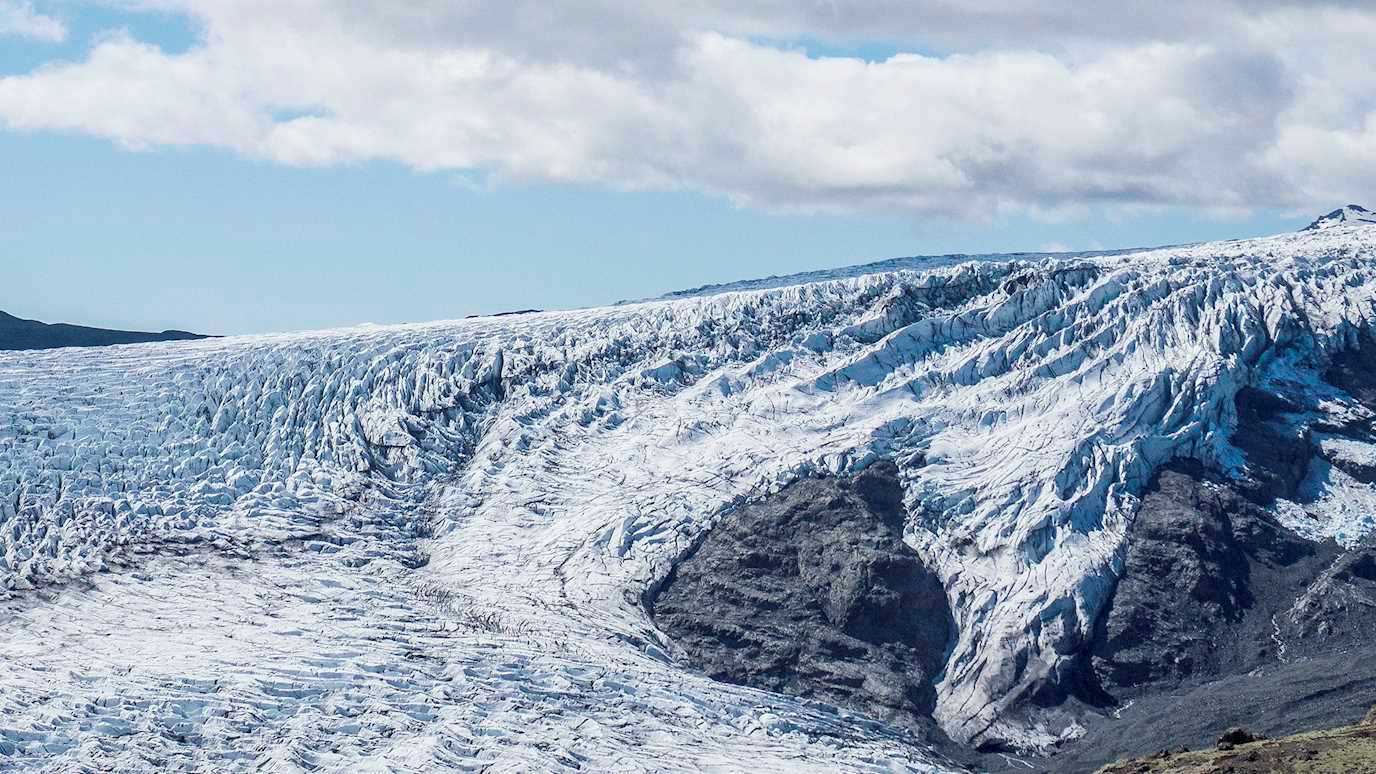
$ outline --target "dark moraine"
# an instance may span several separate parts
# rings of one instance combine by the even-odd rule
[[[798,481],[776,494],[728,513],[671,575],[652,604],[654,619],[688,661],[714,679],[829,702],[927,734],[932,733],[933,679],[942,668],[955,627],[941,582],[902,540],[904,517],[901,488],[894,464],[881,461],[852,479],[820,478]]]

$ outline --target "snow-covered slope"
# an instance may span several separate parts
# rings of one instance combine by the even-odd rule
[[[937,687],[937,719],[955,739],[1045,743],[1061,732],[1011,708],[1039,687],[1073,679],[1076,656],[1114,580],[1137,495],[1158,464],[1187,455],[1230,469],[1243,463],[1228,441],[1237,389],[1251,383],[1319,390],[1316,374],[1376,316],[1376,229],[1344,224],[1271,238],[1112,254],[926,259],[607,308],[318,333],[0,355],[0,579],[14,594],[0,641],[0,754],[17,765],[213,766],[276,763],[327,768],[460,766],[551,769],[602,766],[728,767],[747,758],[755,769],[941,767],[886,727],[807,702],[711,682],[675,666],[645,600],[718,514],[813,472],[852,472],[883,456],[898,462],[910,518],[906,538],[945,583],[959,634]],[[1354,540],[1372,524],[1354,480],[1332,495],[1351,505],[1311,530]],[[1360,411],[1337,394],[1322,395],[1335,410]]]

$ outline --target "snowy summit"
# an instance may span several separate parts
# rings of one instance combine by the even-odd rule
[[[1376,214],[1359,205],[1350,204],[1342,208],[1337,209],[1320,217],[1307,226],[1304,230],[1320,230],[1338,225],[1352,223],[1376,224]]]

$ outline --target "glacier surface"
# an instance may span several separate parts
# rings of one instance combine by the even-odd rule
[[[922,258],[698,291],[606,308],[298,334],[0,354],[0,660],[0,762],[17,768],[430,770],[699,769],[942,771],[951,764],[897,730],[826,705],[710,681],[677,666],[646,605],[676,562],[722,513],[809,474],[855,472],[880,457],[894,460],[904,480],[908,541],[944,581],[959,632],[937,686],[936,720],[955,740],[1043,747],[1065,732],[1024,709],[1029,695],[1073,681],[1077,658],[1122,562],[1124,535],[1143,486],[1162,462],[1189,456],[1230,471],[1245,464],[1228,440],[1237,418],[1232,396],[1245,384],[1313,392],[1337,413],[1366,411],[1318,379],[1332,353],[1353,347],[1376,315],[1376,228],[1340,223],[1278,237],[1116,253]],[[1308,534],[1358,540],[1373,525],[1371,485],[1330,476],[1314,482],[1311,505],[1280,505]]]

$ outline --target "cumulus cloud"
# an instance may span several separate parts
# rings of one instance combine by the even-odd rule
[[[1193,2],[1133,3],[1086,14],[1083,4],[872,0],[646,3],[621,0],[467,2],[364,0],[140,0],[137,9],[188,14],[203,28],[202,41],[185,52],[169,53],[120,33],[98,39],[84,59],[0,80],[0,120],[17,130],[76,130],[135,148],[197,143],[290,165],[329,165],[382,159],[424,170],[474,172],[490,180],[572,181],[626,189],[689,189],[721,194],[750,207],[828,211],[885,210],[976,218],[1009,211],[1055,212],[1090,206],[1301,207],[1363,197],[1376,179],[1376,84],[1366,74],[1376,69],[1376,14],[1357,4],[1219,3],[1202,16]],[[878,41],[901,52],[882,61],[811,56],[789,40],[847,45]]]
[[[0,0],[0,38],[10,36],[33,39],[48,42],[61,42],[67,38],[67,28],[60,20],[38,13],[31,3],[17,0]]]

